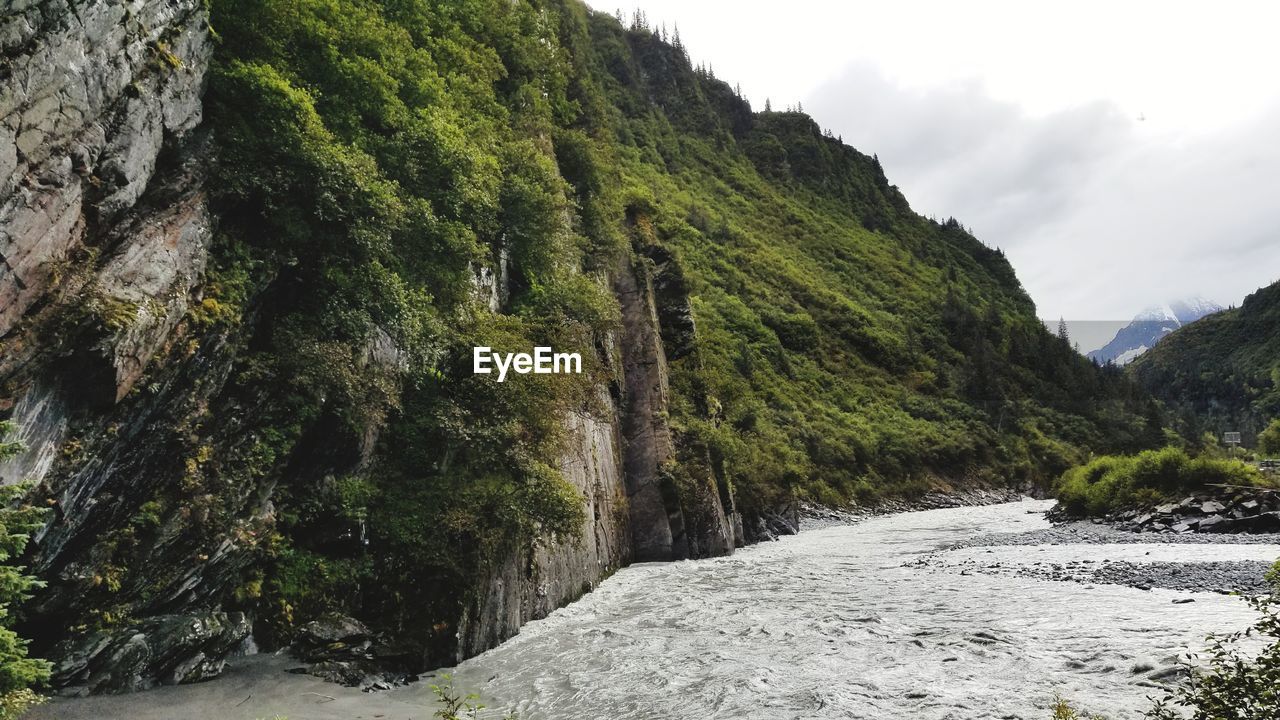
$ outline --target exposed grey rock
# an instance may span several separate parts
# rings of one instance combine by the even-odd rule
[[[331,613],[308,623],[301,628],[293,646],[294,653],[308,664],[292,671],[305,673],[333,682],[370,691],[387,689],[416,679],[405,661],[412,662],[412,653],[405,653],[378,642],[373,633],[361,622],[348,616]]]
[[[59,649],[52,679],[53,685],[71,688],[68,694],[129,692],[149,688],[159,684],[177,684],[201,681],[215,677],[225,669],[227,656],[249,636],[251,625],[245,614],[214,611],[196,614],[155,616],[121,628],[92,632],[79,639],[65,642]]]
[[[115,313],[129,316],[121,319],[107,346],[115,376],[115,401],[122,399],[141,376],[148,363],[187,310],[189,297],[203,273],[212,232],[211,224],[203,193],[193,193],[159,211],[136,218],[121,231],[123,238],[113,256],[107,261],[90,290],[91,302],[111,305]]]
[[[57,458],[68,429],[68,422],[63,401],[58,395],[53,384],[42,382],[28,388],[15,405],[11,418],[17,429],[16,436],[7,439],[19,441],[24,448],[21,452],[7,460],[0,460],[0,484],[14,484],[27,481],[36,483],[42,480]]]
[[[508,555],[490,571],[472,605],[465,612],[458,627],[458,660],[483,652],[517,633],[523,623],[541,618],[593,588],[603,578],[631,560],[631,541],[617,423],[616,418],[600,418],[572,413],[565,419],[571,441],[559,467],[564,477],[585,498],[584,524],[579,541],[551,538],[536,547]],[[601,388],[599,401],[607,406],[610,398]]]
[[[293,645],[294,652],[304,660],[313,661],[362,658],[366,657],[373,641],[373,635],[367,626],[351,617],[335,613],[330,613],[308,623],[300,629]]]
[[[85,241],[86,228],[93,223],[105,225],[134,205],[149,185],[161,152],[198,124],[207,62],[211,51],[204,7],[199,0],[141,0],[128,5],[108,0],[91,0],[70,5],[64,0],[53,0],[10,10],[0,26],[0,42],[4,47],[6,81],[0,89],[0,335],[10,332],[28,308],[49,293],[70,253]]]

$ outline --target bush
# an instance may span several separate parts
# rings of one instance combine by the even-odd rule
[[[1271,457],[1280,456],[1280,417],[1271,422],[1269,426],[1258,435],[1258,450],[1262,455]]]
[[[1103,515],[1123,509],[1154,503],[1181,493],[1193,492],[1213,484],[1242,485],[1261,485],[1264,479],[1256,469],[1238,460],[1217,459],[1203,456],[1192,458],[1179,448],[1168,447],[1160,450],[1146,451],[1133,456],[1103,456],[1067,471],[1058,482],[1057,496],[1060,503],[1070,515]]]

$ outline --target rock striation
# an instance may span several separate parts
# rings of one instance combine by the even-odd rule
[[[24,452],[0,464],[0,483],[32,482],[32,497],[52,508],[48,525],[34,538],[28,565],[49,585],[31,602],[21,633],[33,638],[33,652],[55,661],[54,684],[69,694],[125,692],[216,677],[234,654],[252,646],[255,617],[244,611],[263,580],[252,573],[274,531],[276,483],[314,486],[366,470],[376,462],[377,431],[353,439],[322,425],[307,429],[292,456],[276,458],[272,475],[255,466],[266,442],[251,423],[264,399],[237,391],[231,378],[253,334],[253,313],[270,298],[252,297],[245,328],[217,328],[200,320],[211,287],[209,258],[219,220],[205,190],[217,139],[203,123],[202,98],[214,45],[202,0],[13,0],[0,9],[0,416],[15,423]],[[599,413],[567,415],[563,420],[569,443],[559,468],[586,504],[580,539],[543,537],[480,568],[475,588],[448,624],[454,660],[480,653],[595,587],[600,580],[630,562],[727,554],[744,542],[796,530],[794,508],[743,524],[730,490],[707,451],[670,428],[668,363],[695,361],[696,330],[679,261],[650,237],[639,233],[598,281],[615,291],[624,325],[598,352],[617,380],[597,387]],[[422,649],[399,647],[351,617],[305,619],[294,649],[314,675],[374,689],[392,684],[425,662]],[[363,371],[394,379],[407,362],[387,332],[377,331],[363,351]],[[477,288],[491,311],[500,313],[510,293],[507,257],[500,254],[494,269],[478,268]],[[360,543],[363,527],[332,527],[333,542]],[[235,472],[205,472],[236,462]]]

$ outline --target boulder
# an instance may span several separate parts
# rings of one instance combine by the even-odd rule
[[[1216,532],[1215,528],[1223,525],[1228,522],[1228,518],[1221,515],[1210,515],[1199,522],[1197,529],[1200,532]]]
[[[308,674],[332,682],[369,691],[383,690],[415,680],[414,666],[418,661],[414,653],[403,648],[379,641],[365,625],[356,619],[336,613],[330,613],[306,624],[302,627],[292,647],[293,652],[308,664],[290,671]]]
[[[1222,532],[1267,533],[1275,533],[1280,532],[1280,512],[1269,511],[1260,514],[1243,518],[1226,520],[1218,526]]]
[[[1210,515],[1224,511],[1226,506],[1216,501],[1210,500],[1200,504],[1200,510],[1207,515]]]
[[[307,662],[347,661],[371,657],[369,651],[373,643],[373,636],[369,628],[356,619],[336,613],[329,613],[304,625],[295,640],[292,649],[296,655]]]
[[[218,676],[225,669],[227,656],[239,648],[250,635],[251,621],[242,613],[211,612],[155,616],[119,628],[98,630],[74,640],[65,641],[56,651],[51,683],[65,694],[121,693],[147,689],[159,684],[173,685],[202,681]]]

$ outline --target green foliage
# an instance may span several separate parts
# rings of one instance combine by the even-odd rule
[[[1105,720],[1105,716],[1089,713],[1082,713],[1074,708],[1065,698],[1057,696],[1051,709],[1052,711],[1052,720]]]
[[[429,686],[438,701],[442,706],[433,713],[433,717],[442,720],[476,720],[485,706],[478,703],[480,696],[475,693],[464,694],[454,687],[451,674],[440,675],[440,682]],[[504,720],[515,720],[518,716],[512,711],[503,716]]]
[[[47,701],[47,698],[27,688],[17,689],[0,694],[0,720],[18,720],[30,709]]]
[[[0,486],[0,718],[18,717],[25,709],[41,701],[28,687],[45,682],[49,678],[50,666],[48,661],[27,657],[27,641],[19,637],[11,628],[15,620],[13,611],[30,597],[29,591],[44,586],[37,578],[23,573],[24,568],[16,564],[34,531],[42,525],[46,510],[26,504],[21,500],[30,487],[22,484]],[[14,456],[22,450],[21,443],[3,439],[16,429],[11,422],[1,422],[0,427],[0,459]]]
[[[1245,598],[1247,602],[1259,613],[1259,617],[1249,629],[1240,632],[1211,636],[1206,657],[1190,656],[1184,663],[1184,679],[1158,700],[1147,716],[1152,720],[1263,720],[1280,716],[1280,614],[1276,610],[1274,598]],[[1265,643],[1260,651],[1252,649],[1260,641]]]
[[[260,476],[277,475],[278,536],[270,544],[259,601],[279,638],[286,638],[293,623],[328,609],[380,612],[416,632],[450,637],[422,620],[453,617],[485,563],[544,534],[573,538],[582,530],[582,499],[557,470],[564,443],[563,416],[593,410],[594,387],[608,372],[593,361],[595,345],[617,324],[617,307],[592,269],[592,253],[617,248],[619,214],[608,145],[594,133],[570,125],[591,98],[568,96],[579,79],[556,41],[561,21],[557,8],[505,2],[421,3],[315,0],[219,0],[211,7],[222,38],[208,94],[209,119],[218,130],[220,227],[212,292],[191,315],[202,328],[234,327],[257,300],[253,342],[234,373],[236,393],[257,408],[258,439],[233,466]],[[504,384],[470,374],[470,349],[475,344],[511,352],[545,344],[587,359],[584,376],[525,376]],[[287,462],[299,452],[325,456],[335,436],[356,445],[380,434],[389,438],[363,476],[331,479],[289,475]],[[509,269],[509,292],[495,316],[474,284],[479,265]]]
[[[1272,457],[1280,456],[1280,418],[1273,420],[1258,436],[1258,451],[1265,456]]]
[[[1218,436],[1227,431],[1242,431],[1247,447],[1273,418],[1280,417],[1280,332],[1280,283],[1276,283],[1247,296],[1241,306],[1211,315],[1177,330],[1126,368],[1136,379],[1175,412],[1180,430],[1186,438],[1195,438],[1206,431]]]
[[[1195,491],[1212,484],[1247,485],[1260,485],[1265,483],[1257,469],[1241,461],[1201,456],[1193,458],[1180,448],[1169,447],[1156,451],[1145,451],[1133,456],[1103,456],[1067,471],[1057,485],[1057,498],[1070,515],[1102,515]]]

